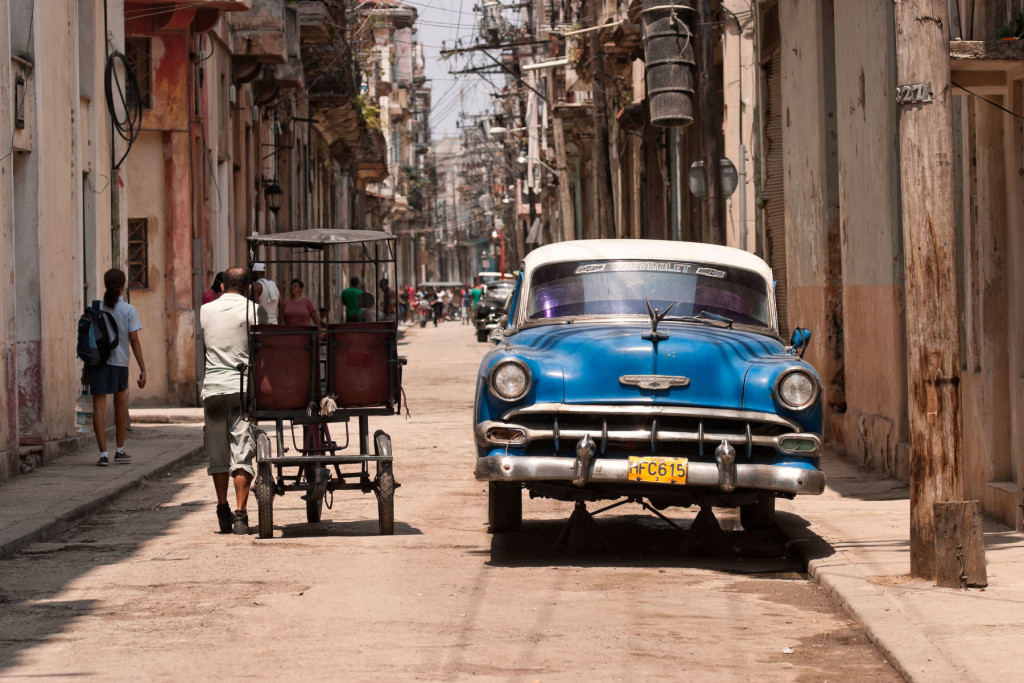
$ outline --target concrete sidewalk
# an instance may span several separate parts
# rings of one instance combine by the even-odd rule
[[[881,478],[870,470],[856,467],[832,454],[825,455],[822,466],[827,476],[828,487],[822,496],[803,496],[794,501],[779,501],[779,524],[792,540],[793,547],[807,563],[810,574],[856,619],[879,649],[906,679],[913,681],[1019,681],[1024,640],[1024,535],[987,520],[984,527],[988,588],[964,590],[937,588],[932,581],[911,580],[909,576],[909,488],[897,481]]]
[[[137,487],[144,481],[165,476],[203,456],[202,414],[200,409],[169,410],[159,409],[140,411],[132,409],[131,428],[127,435],[125,446],[132,459],[131,464],[113,464],[104,468],[96,466],[98,451],[94,439],[83,439],[83,446],[29,473],[0,484],[0,560],[36,542],[48,539],[73,527],[128,491]],[[113,434],[108,437],[108,445],[113,446]],[[147,424],[161,419],[163,424]]]
[[[989,588],[961,590],[935,588],[934,583],[909,579],[909,492],[906,486],[850,464],[829,453],[822,462],[830,484],[823,496],[809,496],[779,503],[778,522],[812,575],[865,629],[875,644],[904,677],[913,681],[1002,681],[1019,679],[1019,654],[1024,646],[1024,535],[988,522],[985,529]],[[145,480],[162,477],[202,457],[202,409],[157,409],[131,410],[132,426],[126,445],[134,460],[131,464],[96,467],[97,451],[91,439],[78,451],[0,486],[0,559],[67,530]]]

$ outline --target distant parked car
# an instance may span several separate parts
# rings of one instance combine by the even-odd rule
[[[476,330],[477,340],[481,342],[486,341],[490,332],[504,322],[507,318],[508,306],[515,283],[510,281],[507,287],[501,282],[496,281],[489,286],[486,294],[482,297],[473,310],[472,319]]]
[[[773,525],[776,498],[822,493],[825,480],[820,468],[822,418],[821,379],[801,356],[811,332],[797,327],[788,345],[779,335],[771,270],[764,261],[742,250],[703,244],[645,240],[593,240],[560,243],[536,249],[527,256],[505,326],[489,334],[496,347],[481,360],[475,402],[476,479],[489,482],[489,521],[492,532],[514,531],[522,521],[522,488],[534,495],[574,502],[631,497],[645,499],[655,508],[692,505],[738,507],[744,528],[759,529]]]

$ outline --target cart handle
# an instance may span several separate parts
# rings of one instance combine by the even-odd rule
[[[248,367],[246,363],[239,363],[236,367],[240,374],[239,378],[240,384],[240,408],[243,415],[247,415],[247,398],[245,392],[245,377]]]

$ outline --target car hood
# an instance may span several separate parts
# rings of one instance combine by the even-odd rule
[[[641,335],[650,332],[650,323],[624,324],[587,323],[555,326],[551,325],[525,329],[510,338],[512,352],[532,359],[538,365],[547,366],[546,374],[550,379],[553,363],[560,367],[563,381],[562,392],[564,403],[653,403],[668,405],[736,408],[743,405],[745,376],[753,364],[771,357],[781,360],[790,358],[779,340],[762,334],[690,323],[672,323],[665,321],[657,329],[668,337],[655,343]],[[620,380],[625,377],[652,375],[686,378],[687,385],[661,389],[650,389]],[[549,401],[557,393],[547,386]]]

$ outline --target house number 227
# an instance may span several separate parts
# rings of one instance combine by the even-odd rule
[[[931,83],[928,82],[899,85],[896,89],[896,95],[897,103],[901,105],[932,102],[933,97]]]

